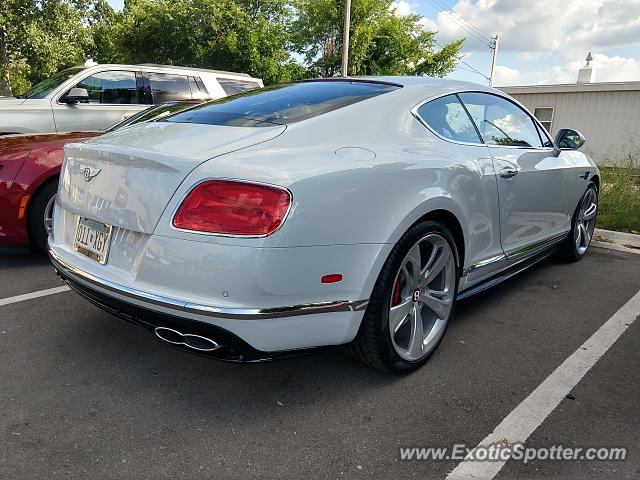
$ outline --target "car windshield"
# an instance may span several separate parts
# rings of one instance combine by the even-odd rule
[[[152,121],[156,121],[174,113],[176,113],[198,104],[200,102],[173,102],[155,106],[153,106],[142,111],[113,125],[106,130],[106,132],[111,132],[132,125],[144,122]]]
[[[25,94],[18,97],[19,98],[41,99],[46,97],[50,93],[69,78],[84,70],[84,67],[73,67],[75,68],[70,68],[57,73],[37,84],[33,87]]]
[[[401,88],[400,85],[371,81],[335,80],[326,80],[322,81],[307,81],[277,85],[245,92],[208,103],[171,116],[163,121],[182,123],[192,123],[227,126],[262,127],[273,125],[284,125],[304,120]]]

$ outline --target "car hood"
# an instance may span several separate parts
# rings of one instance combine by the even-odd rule
[[[25,99],[21,99],[13,97],[0,97],[0,108],[21,105],[27,100]]]
[[[61,206],[78,214],[87,216],[110,225],[146,233],[152,233],[162,213],[178,187],[192,170],[209,159],[258,144],[279,136],[287,127],[279,126],[254,128],[159,122],[130,127],[104,135],[85,143],[65,145],[65,160],[63,166],[58,201]],[[94,175],[87,180],[84,173],[88,169]]]

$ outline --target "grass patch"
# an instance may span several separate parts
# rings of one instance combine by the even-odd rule
[[[607,166],[600,166],[602,177],[602,182],[599,201],[599,210],[597,220],[597,228],[634,233],[640,233],[640,169],[630,161],[628,165],[619,167]]]

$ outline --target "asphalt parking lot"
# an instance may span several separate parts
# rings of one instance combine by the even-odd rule
[[[307,356],[265,364],[235,365],[213,361],[170,348],[142,330],[105,314],[69,291],[0,306],[0,479],[103,478],[445,478],[459,461],[401,461],[398,448],[405,446],[449,446],[461,442],[473,447],[495,429],[500,422],[640,290],[640,255],[594,248],[582,262],[564,265],[551,258],[496,288],[461,303],[443,344],[427,365],[409,376],[389,376],[356,363],[334,348]],[[640,415],[640,322],[634,322],[570,392],[526,441],[527,445],[622,446],[628,449],[626,461],[600,461],[507,463],[495,478],[565,478],[630,479],[640,477],[640,439],[637,420]],[[0,300],[61,285],[45,257],[0,255]]]

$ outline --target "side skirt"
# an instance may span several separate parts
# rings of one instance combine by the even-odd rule
[[[555,252],[566,236],[562,236],[557,239],[549,246],[543,250],[536,253],[531,256],[516,262],[507,267],[503,270],[491,276],[486,279],[463,290],[458,294],[457,298],[461,300],[469,297],[494,286],[499,284],[525,270],[543,260]]]

